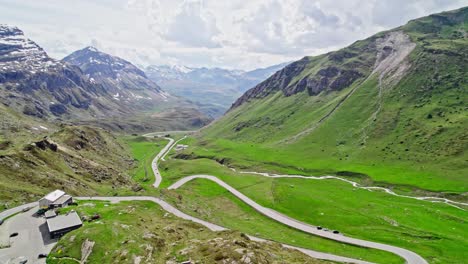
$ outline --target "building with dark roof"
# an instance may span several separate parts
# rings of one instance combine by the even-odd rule
[[[76,212],[71,212],[65,215],[60,215],[50,218],[46,219],[48,229],[50,234],[51,238],[57,238],[62,236],[66,233],[79,228],[82,226],[82,222],[79,216]]]

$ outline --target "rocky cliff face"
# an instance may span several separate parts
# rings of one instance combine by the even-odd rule
[[[350,86],[356,81],[368,74],[371,69],[374,62],[377,51],[375,42],[377,38],[373,37],[366,40],[357,42],[350,46],[342,50],[314,57],[306,57],[290,64],[253,88],[249,90],[233,104],[231,108],[237,107],[253,99],[259,99],[280,91],[286,96],[290,96],[298,93],[305,92],[310,96],[314,96],[326,91],[338,91]]]

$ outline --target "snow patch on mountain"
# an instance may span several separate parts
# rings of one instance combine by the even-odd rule
[[[52,67],[56,67],[60,62],[50,58],[44,50],[33,41],[24,36],[23,31],[16,27],[2,24],[0,26],[0,46],[2,58],[0,62],[0,69],[2,72],[29,71],[29,73],[34,74],[39,71],[42,72],[46,71]]]

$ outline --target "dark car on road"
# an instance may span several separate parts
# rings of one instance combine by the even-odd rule
[[[43,208],[39,209],[36,213],[37,216],[41,216],[45,214],[46,211],[48,211],[48,209],[44,209]]]
[[[1,226],[4,222],[4,220],[2,219],[0,219],[0,224]]]
[[[42,253],[38,255],[39,260],[40,259],[43,258],[47,258],[47,256],[49,255],[45,254]]]
[[[324,229],[320,226],[315,227],[319,230],[320,230]]]
[[[12,234],[11,232],[10,237],[14,237],[18,236],[18,233],[16,232],[13,233]]]
[[[340,232],[336,230],[333,230],[334,235],[335,234],[339,234]]]

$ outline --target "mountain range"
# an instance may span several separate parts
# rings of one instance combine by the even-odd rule
[[[144,70],[150,79],[160,84],[163,89],[171,93],[188,99],[198,104],[205,113],[215,117],[221,116],[242,93],[264,80],[289,63],[283,63],[265,68],[256,69],[251,71],[233,70],[218,68],[195,68],[175,65],[173,66],[164,65],[158,66],[149,66]]]
[[[113,129],[133,131],[153,130],[154,128],[171,129],[192,128],[207,124],[211,119],[198,111],[198,106],[188,101],[164,92],[157,84],[147,78],[145,73],[129,62],[117,57],[103,53],[92,47],[88,47],[73,53],[62,60],[57,60],[49,57],[43,49],[33,41],[27,38],[19,28],[1,24],[0,29],[0,90],[0,101],[10,109],[26,115],[47,120],[60,120],[72,121],[76,123],[89,123]]]

